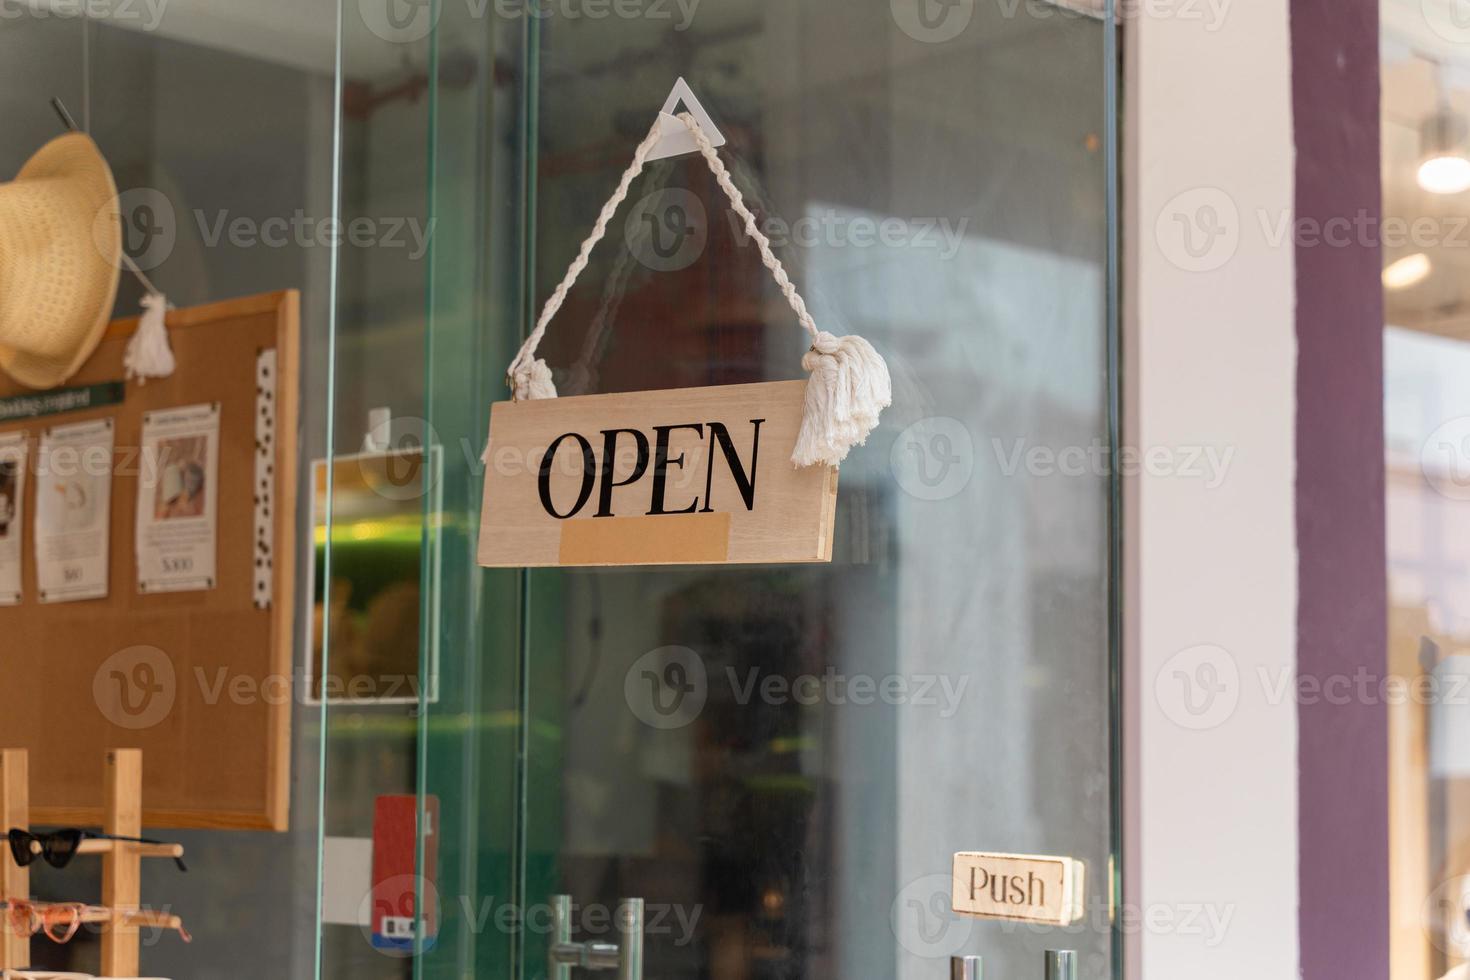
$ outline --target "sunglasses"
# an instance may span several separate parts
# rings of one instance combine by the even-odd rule
[[[83,924],[117,923],[126,921],[134,925],[176,930],[185,943],[192,942],[192,938],[177,916],[140,910],[115,911],[109,908],[75,903],[48,903],[9,899],[0,905],[8,915],[10,929],[15,935],[28,936],[42,934],[57,944],[65,944],[72,940]]]
[[[59,945],[69,942],[75,935],[83,921],[88,906],[77,903],[44,905],[21,901],[7,902],[11,930],[17,935],[26,936],[41,933]]]
[[[155,845],[166,843],[158,840],[114,835],[73,829],[62,830],[44,834],[35,834],[13,827],[7,834],[12,856],[19,867],[26,867],[33,863],[37,856],[44,857],[46,863],[58,869],[64,869],[77,853],[81,842],[87,839],[106,840]],[[187,867],[181,857],[174,857],[174,861],[180,871],[187,872]]]

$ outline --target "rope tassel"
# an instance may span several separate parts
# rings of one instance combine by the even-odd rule
[[[797,466],[837,465],[845,459],[852,447],[862,444],[878,424],[881,411],[892,404],[892,387],[887,365],[869,342],[858,336],[837,337],[822,330],[801,363],[810,374],[806,391],[803,419],[791,461]]]
[[[689,112],[676,117],[686,126],[736,215],[742,219],[745,234],[756,243],[764,263],[799,321],[812,338],[812,346],[801,362],[810,375],[806,391],[803,420],[791,459],[796,466],[838,465],[855,445],[861,445],[878,423],[881,411],[892,404],[892,385],[887,365],[870,343],[858,336],[838,337],[819,329],[796,288],[706,133]],[[548,299],[537,322],[506,373],[515,400],[556,398],[557,393],[549,366],[535,355],[539,343],[581,272],[587,267],[591,251],[605,235],[608,225],[663,134],[663,113],[644,139],[557,289]],[[491,448],[487,445],[484,456],[488,460]]]
[[[176,364],[170,343],[166,324],[167,300],[162,293],[148,293],[140,301],[144,310],[139,325],[124,351],[124,366],[127,379],[135,379],[144,385],[149,378],[163,378],[174,374]]]

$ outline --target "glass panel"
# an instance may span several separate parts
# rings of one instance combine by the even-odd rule
[[[434,900],[419,888],[415,870],[420,855],[409,820],[417,814],[422,710],[438,696],[439,623],[424,620],[423,609],[436,607],[439,583],[437,522],[443,455],[426,451],[424,319],[431,283],[429,197],[432,47],[424,33],[390,43],[371,14],[372,3],[341,4],[339,181],[337,214],[343,238],[337,252],[332,389],[333,465],[316,469],[319,529],[313,674],[336,686],[322,708],[324,885],[320,977],[385,980],[413,975],[417,917],[435,914]],[[362,856],[337,865],[333,855],[371,840],[371,868]],[[438,834],[438,816],[418,825]],[[348,881],[366,893],[340,894]]]
[[[1464,140],[1470,121],[1470,66],[1464,15],[1449,4],[1382,0],[1383,278],[1387,324],[1384,337],[1388,578],[1390,591],[1389,679],[1381,689],[1389,714],[1392,980],[1425,980],[1463,973],[1470,949],[1470,769],[1465,758],[1470,679],[1470,605],[1466,602],[1470,553],[1470,292],[1467,288],[1464,195],[1470,184],[1470,151]]]
[[[537,5],[544,17],[444,3],[438,15],[433,151],[434,252],[426,402],[431,436],[445,451],[443,595],[435,609],[445,648],[443,696],[422,718],[423,791],[443,815],[435,875],[443,918],[438,944],[419,963],[423,976],[545,976],[551,896],[572,895],[577,938],[616,942],[611,911],[624,895],[648,901],[648,977],[942,976],[952,953],[982,954],[994,975],[1040,974],[1043,948],[1079,949],[1084,977],[1113,976],[1108,423],[1107,33],[1098,19],[1037,4],[1016,8],[734,0],[715,5],[623,3],[597,18],[575,5]],[[730,141],[721,152],[824,329],[872,339],[892,367],[896,398],[879,431],[844,464],[831,566],[482,572],[473,565],[487,411],[518,341],[563,272],[678,76],[685,76]],[[638,181],[542,347],[563,395],[799,378],[803,336],[699,157],[656,161]],[[951,856],[960,849],[1072,855],[1086,863],[1086,919],[1066,930],[965,920],[947,912]]]
[[[304,459],[325,453],[330,250],[311,234],[294,233],[296,215],[313,223],[332,217],[335,3],[320,0],[213,4],[159,3],[77,4],[0,1],[0,179],[7,182],[34,151],[62,131],[47,100],[58,96],[107,157],[123,197],[126,247],[178,309],[288,288],[301,290],[302,396],[299,441]],[[282,834],[148,828],[144,833],[184,843],[191,872],[181,876],[170,862],[145,862],[142,883],[144,902],[180,913],[196,940],[187,946],[167,936],[144,941],[144,972],[209,980],[240,976],[243,962],[258,976],[311,977],[316,963],[319,713],[297,700],[292,716],[290,832]],[[96,901],[100,893],[100,863],[79,860],[64,871],[33,865],[32,892],[39,900]],[[35,942],[32,962],[39,968],[97,971],[98,940],[85,932],[69,945]],[[124,274],[114,315],[136,317],[143,288]],[[307,568],[309,529],[301,515],[299,567]],[[180,677],[179,683],[218,683],[217,678]],[[145,772],[169,760],[144,756]],[[310,607],[298,605],[303,638]],[[266,678],[259,693],[283,690]],[[296,649],[291,664],[303,663],[304,650]],[[298,499],[307,499],[304,471]]]

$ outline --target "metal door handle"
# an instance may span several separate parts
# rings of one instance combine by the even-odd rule
[[[617,945],[596,942],[578,943],[572,941],[572,900],[570,895],[556,895],[551,898],[553,926],[548,956],[551,980],[570,980],[573,967],[591,970],[616,970],[618,980],[643,980],[645,901],[640,898],[624,898],[619,901],[616,922],[621,941]]]
[[[951,980],[983,980],[983,967],[982,956],[957,956],[951,958]]]
[[[1050,950],[1045,953],[1045,972],[1046,980],[1077,980],[1077,952],[1072,950]]]

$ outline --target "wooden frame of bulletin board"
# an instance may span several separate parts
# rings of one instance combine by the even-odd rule
[[[0,687],[0,745],[29,750],[31,822],[39,825],[98,826],[104,817],[96,762],[108,748],[139,748],[145,752],[143,824],[152,827],[286,830],[288,825],[295,596],[299,294],[285,291],[170,312],[167,321],[178,368],[171,377],[124,385],[122,402],[0,423],[0,434],[25,431],[29,438],[22,532],[22,598],[19,605],[0,607],[0,646],[5,652],[6,677]],[[144,412],[207,403],[219,404],[216,587],[203,591],[139,594],[135,534],[141,430]],[[47,605],[38,601],[35,559],[36,465],[40,433],[47,428],[95,419],[114,420],[108,597]],[[131,319],[111,323],[97,351],[63,390],[123,381],[123,352],[139,321]],[[28,391],[0,375],[0,397],[49,394]]]

